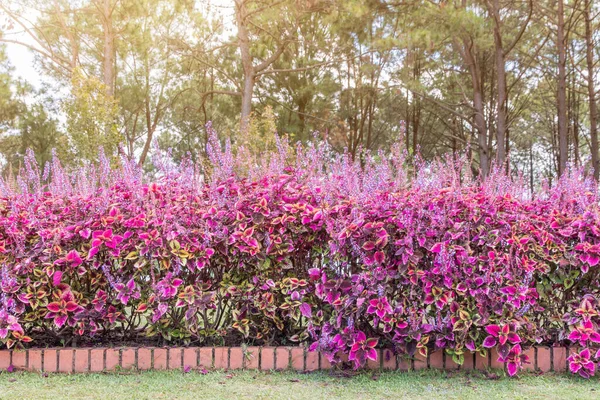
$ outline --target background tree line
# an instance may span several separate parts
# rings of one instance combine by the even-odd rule
[[[123,152],[145,166],[154,141],[164,148],[173,148],[173,157],[202,154],[207,139],[204,125],[211,120],[216,130],[236,143],[243,143],[258,153],[274,145],[273,133],[288,135],[293,141],[309,141],[317,132],[340,150],[347,149],[355,157],[361,148],[384,149],[401,139],[410,153],[429,159],[450,152],[467,152],[477,172],[486,176],[494,164],[528,177],[532,186],[542,178],[555,179],[569,164],[583,167],[598,178],[599,170],[597,121],[598,67],[598,1],[591,0],[89,0],[0,0],[2,16],[0,42],[31,49],[40,75],[47,77],[45,86],[37,89],[15,77],[4,51],[0,52],[0,151],[5,168],[17,168],[27,148],[32,148],[41,162],[48,160],[53,149],[74,164],[93,160],[100,145],[110,154]]]

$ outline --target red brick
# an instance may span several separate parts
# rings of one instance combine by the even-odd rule
[[[451,354],[446,353],[445,356],[445,370],[451,371],[452,370],[457,370],[459,367],[459,365],[455,362],[454,361]]]
[[[113,371],[120,365],[119,358],[119,349],[110,348],[106,348],[106,363],[105,367],[106,371]],[[130,368],[133,365],[129,365]]]
[[[411,368],[411,359],[409,358],[405,355],[398,355],[398,365],[397,370],[402,371],[409,371]]]
[[[209,347],[203,347],[199,348],[199,353],[200,357],[199,366],[203,368],[209,369],[213,367],[213,348]]]
[[[279,370],[284,370],[289,368],[289,363],[290,349],[285,347],[277,347],[276,350],[276,369]]]
[[[484,356],[483,356],[478,352],[476,353],[475,362],[475,368],[478,370],[487,370],[489,367],[489,352]]]
[[[229,369],[235,370],[237,369],[241,369],[243,368],[244,358],[244,353],[242,348],[240,347],[232,347],[231,349],[230,347],[229,362]]]
[[[58,368],[58,363],[57,359],[58,355],[58,351],[55,349],[45,349],[44,352],[44,367],[43,367],[45,372],[57,372]]]
[[[227,369],[228,367],[228,352],[229,348],[225,347],[215,347],[214,350],[214,369]]]
[[[31,371],[38,372],[42,370],[42,350],[40,349],[30,349],[32,350],[28,350],[29,358],[28,369]]]
[[[11,352],[8,350],[0,350],[0,370],[6,370],[11,364]]]
[[[314,351],[307,351],[306,356],[305,369],[308,371],[315,371],[319,369],[319,353]]]
[[[377,352],[377,356],[376,360],[367,359],[367,368],[371,370],[377,370],[381,369],[381,365],[382,357],[381,350],[377,349],[376,352]]]
[[[45,349],[44,352],[44,372],[54,372],[58,371],[58,363],[57,359],[58,355],[58,350],[54,349]]]
[[[304,348],[300,347],[295,347],[291,349],[291,368],[296,371],[303,371],[304,369]]]
[[[165,348],[154,348],[153,353],[153,370],[166,370],[167,368],[167,353],[169,351]]]
[[[59,349],[59,363],[58,372],[69,373],[73,372],[74,350],[72,349]]]
[[[182,362],[183,350],[182,348],[171,348],[168,350],[169,354],[168,359],[169,357],[168,367],[170,370],[174,370],[181,369]]]
[[[460,367],[461,370],[473,370],[475,369],[474,360],[475,355],[471,352],[465,352],[464,357],[464,359],[463,363]]]
[[[397,368],[397,358],[393,351],[389,349],[383,349],[382,352],[383,365],[383,369],[388,370],[396,370]]]
[[[416,352],[414,355],[413,366],[414,364],[414,369],[417,370],[426,369],[427,367],[427,358],[422,356],[420,353]]]
[[[349,359],[349,354],[345,352],[339,351],[341,352],[338,352],[337,356],[340,363],[347,363],[349,362],[348,357]]]
[[[137,351],[137,370],[150,370],[152,367],[152,348],[139,348]],[[123,352],[123,360],[125,360],[125,356]]]
[[[93,348],[90,352],[90,368],[91,372],[100,372],[104,370],[104,358],[105,348]],[[118,364],[118,357],[117,362]]]
[[[75,372],[88,372],[89,364],[89,356],[90,352],[89,349],[76,349],[75,352]]]
[[[261,350],[261,370],[271,370],[275,368],[275,362],[274,358],[275,350],[273,347],[263,347]]]
[[[504,366],[505,366],[503,362],[498,361],[499,355],[496,349],[495,348],[490,350],[491,355],[490,356],[491,368],[494,369],[499,369],[504,370]]]
[[[529,358],[529,364],[522,364],[522,366],[523,370],[532,371],[536,370],[535,369],[535,349],[534,347],[530,347],[524,350],[523,349],[523,354],[527,355]]]
[[[183,351],[183,367],[186,368],[188,367],[193,369],[197,368],[198,364],[198,348],[185,348]]]
[[[140,366],[136,366],[136,353],[135,349],[131,348],[124,348],[121,352],[121,367],[124,369],[132,369]],[[108,350],[107,352],[107,370],[108,368]],[[149,360],[146,360],[148,362],[149,364]],[[148,358],[149,359],[149,355]]]
[[[541,347],[537,347],[537,363],[536,365],[537,369],[543,372],[551,372],[551,355],[549,347],[545,347],[539,346]]]
[[[566,360],[568,352],[567,353],[567,348],[563,347],[553,347],[553,356],[554,362],[553,367],[555,372],[563,372],[567,371],[567,362]]]
[[[444,368],[443,359],[443,350],[433,351],[429,356],[429,367],[432,369],[442,369]]]
[[[329,370],[333,368],[333,366],[329,359],[325,354],[321,353],[320,354],[320,369],[323,370]]]
[[[247,347],[244,354],[244,368],[252,370],[259,369],[259,365],[260,349],[259,347]]]
[[[13,367],[19,370],[23,370],[27,369],[27,354],[25,350],[13,350],[12,355],[12,363]]]

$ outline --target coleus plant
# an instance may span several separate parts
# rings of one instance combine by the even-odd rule
[[[532,197],[527,186],[497,171],[484,181],[470,175],[470,166],[462,158],[423,163],[416,159],[409,174],[401,147],[394,147],[390,154],[365,152],[355,159],[348,154],[337,154],[323,141],[293,148],[278,138],[278,151],[249,161],[247,152],[233,153],[229,144],[223,149],[209,126],[208,162],[193,164],[186,159],[178,166],[163,153],[156,150],[154,174],[146,175],[133,163],[124,159],[116,166],[100,153],[99,163],[66,172],[56,158],[41,172],[30,153],[15,180],[0,180],[0,339],[6,346],[53,345],[61,342],[144,341],[219,344],[272,344],[309,343],[310,349],[323,351],[333,363],[349,360],[356,369],[377,358],[376,346],[388,347],[407,357],[442,349],[459,364],[467,353],[495,350],[512,376],[528,361],[522,349],[533,344],[576,344],[584,348],[569,357],[571,372],[592,376],[598,361],[598,320],[600,232],[597,186],[576,170],[565,175],[552,187],[543,188]]]

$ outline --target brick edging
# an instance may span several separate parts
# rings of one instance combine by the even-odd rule
[[[333,368],[325,356],[317,352],[309,352],[303,347],[266,347],[124,347],[116,348],[36,348],[25,350],[0,350],[0,371],[5,371],[11,366],[16,370],[71,373],[113,371],[118,368],[144,370],[222,369],[285,370],[306,371],[327,370]],[[441,350],[429,354],[427,359],[417,354],[412,360],[396,355],[390,349],[378,350],[378,358],[377,362],[369,361],[367,368],[375,370],[396,370],[403,371],[428,369],[459,370],[482,370],[490,368],[498,369],[505,367],[497,361],[497,354],[491,352],[485,357],[472,353],[465,354],[465,361],[460,367]],[[545,347],[539,346],[525,350],[525,354],[529,355],[531,363],[524,366],[525,370],[548,372],[567,372],[567,357],[570,349],[563,347]]]

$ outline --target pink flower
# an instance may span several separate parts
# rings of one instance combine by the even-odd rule
[[[176,295],[177,289],[184,281],[178,278],[173,278],[172,274],[170,271],[162,280],[157,283],[157,289],[161,297],[167,299],[172,297]]]
[[[0,339],[5,339],[8,335],[9,331],[14,331],[23,332],[22,326],[18,323],[18,319],[15,316],[8,314],[6,310],[0,310]]]
[[[521,342],[520,338],[515,332],[511,332],[511,327],[508,325],[499,326],[497,325],[488,325],[485,329],[489,335],[484,339],[483,346],[487,348],[494,347],[498,342],[500,345],[504,345],[508,342],[512,344],[516,344]]]
[[[319,280],[321,277],[321,270],[318,268],[310,268],[308,271],[310,279],[313,280]]]
[[[94,247],[99,247],[104,243],[111,241],[112,241],[113,237],[113,234],[112,229],[105,229],[107,230],[102,230],[94,231],[92,234],[92,239],[91,246]]]
[[[47,305],[48,312],[45,317],[49,319],[54,319],[55,325],[59,328],[63,326],[69,317],[69,313],[74,313],[83,309],[83,308],[76,303],[73,295],[70,290],[66,290],[61,293],[58,301],[52,302]],[[74,319],[72,322],[74,323]]]
[[[117,249],[117,246],[126,238],[131,236],[131,232],[127,232],[125,236],[118,235],[114,235],[112,229],[108,229],[104,230],[93,231],[92,236],[91,247],[88,254],[88,259],[90,259],[98,253],[100,249],[103,244],[110,249]]]
[[[521,345],[517,344],[513,346],[506,357],[500,356],[497,360],[502,363],[506,363],[507,369],[509,376],[514,376],[517,372],[522,366],[522,364],[526,364],[529,363],[529,357],[522,353]]]
[[[378,339],[372,338],[367,339],[365,334],[360,330],[355,336],[354,341],[350,350],[348,360],[353,361],[357,369],[365,365],[368,358],[374,361],[378,360],[377,359],[377,351],[374,349],[378,342]]]
[[[66,264],[71,267],[75,268],[79,266],[83,263],[83,261],[79,254],[76,250],[70,250],[64,258],[59,259],[54,263],[60,265],[62,264]]]
[[[587,346],[587,342],[588,340],[595,343],[600,343],[600,334],[594,330],[593,324],[591,320],[586,320],[588,321],[583,321],[582,325],[577,326],[570,334],[568,338],[574,342],[579,341],[580,345],[583,347]]]
[[[140,297],[140,293],[135,291],[136,286],[133,278],[131,278],[126,284],[118,283],[115,285],[115,289],[118,291],[117,298],[123,305],[127,305],[129,301],[130,297],[132,297],[136,299]]]
[[[310,305],[311,304],[306,303],[302,303],[299,308],[302,315],[305,317],[310,319],[312,316],[312,309]]]
[[[587,379],[595,374],[595,364],[591,359],[590,349],[586,348],[579,353],[574,353],[566,359],[569,363],[569,368],[572,373],[579,373],[579,375]]]
[[[72,250],[66,255],[65,260],[71,267],[76,267],[82,264],[84,262],[83,261],[79,254],[76,250]]]
[[[390,315],[393,311],[392,307],[389,304],[387,298],[383,297],[378,299],[373,299],[369,301],[369,305],[367,309],[367,314],[371,314],[375,313],[379,318],[383,318],[386,314],[390,313]]]

